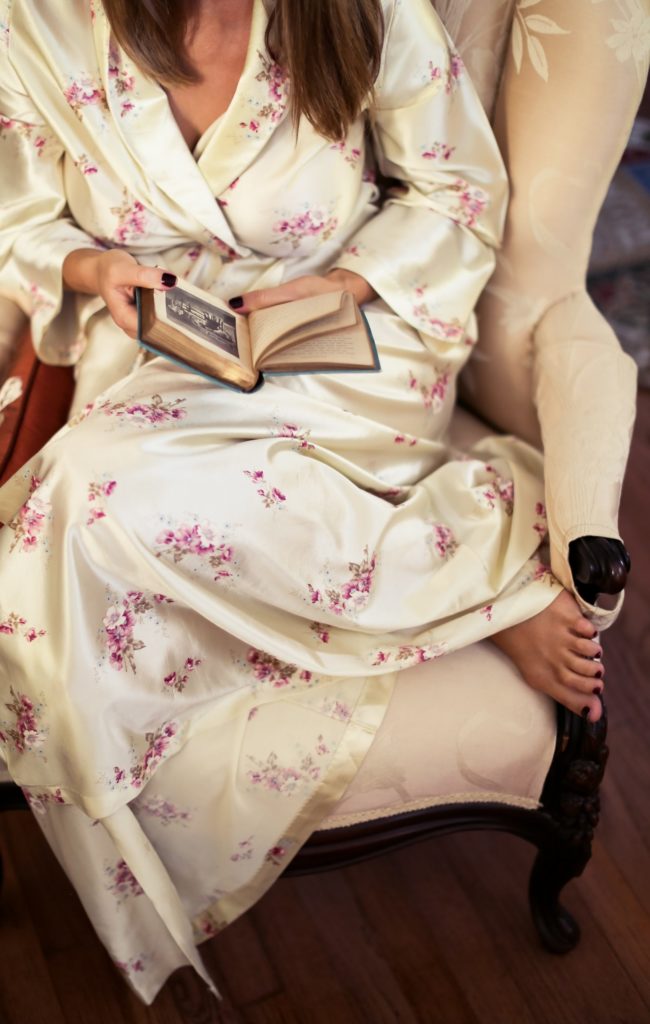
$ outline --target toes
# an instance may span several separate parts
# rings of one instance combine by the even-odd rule
[[[570,649],[574,654],[591,659],[601,657],[603,652],[600,644],[595,641],[582,638],[571,637],[570,642]]]
[[[569,654],[566,660],[566,666],[572,675],[577,675],[585,678],[590,681],[592,686],[596,683],[604,679],[605,672],[602,662],[591,660],[587,658]]]
[[[595,639],[597,635],[597,631],[592,623],[585,617],[580,614],[573,622],[571,627],[573,631],[577,636],[591,639]]]
[[[562,704],[574,713],[583,717],[590,722],[595,723],[602,717],[602,704],[599,698],[593,695],[587,696],[576,694],[575,690],[569,688],[561,685],[557,685],[557,692],[553,695],[555,700]]]
[[[602,686],[602,678],[598,678],[594,675],[588,676],[566,668],[560,671],[559,678],[560,684],[568,690],[572,690],[580,697],[586,696],[591,697],[595,688]]]

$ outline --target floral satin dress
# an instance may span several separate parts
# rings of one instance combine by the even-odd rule
[[[157,264],[225,297],[340,265],[364,276],[380,296],[365,308],[378,348],[382,372],[269,377],[255,394],[237,394],[156,357],[114,380],[0,490],[0,734],[2,753],[115,962],[142,998],[150,1003],[172,969],[191,962],[211,986],[196,945],[221,930],[263,894],[349,786],[382,721],[397,673],[541,612],[560,591],[541,554],[546,528],[540,455],[514,438],[490,438],[461,456],[446,441],[458,374],[477,340],[473,309],[493,267],[505,215],[507,180],[489,125],[465,70],[428,0],[383,0],[386,34],[372,114],[361,113],[344,139],[332,144],[303,120],[295,139],[287,108],[292,84],[264,49],[267,10],[256,0],[246,65],[230,108],[189,152],[159,85],[143,76],[114,41],[99,0],[70,0],[64,35],[54,6],[28,0],[0,0],[0,288],[31,313],[34,341],[44,361],[70,365],[98,338],[109,358],[124,340],[97,298],[62,292],[61,262],[76,247],[124,247],[144,263]],[[379,209],[374,167],[396,182]]]

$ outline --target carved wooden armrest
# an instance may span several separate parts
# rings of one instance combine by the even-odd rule
[[[572,541],[569,546],[569,562],[576,588],[585,601],[593,603],[598,593],[617,594],[625,587],[631,564],[630,556],[621,541],[616,539],[591,536],[585,536]]]

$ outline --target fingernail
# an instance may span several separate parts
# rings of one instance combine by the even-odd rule
[[[598,631],[594,631],[594,633],[592,635],[592,639],[595,639],[598,635]]]
[[[163,286],[168,287],[174,287],[177,282],[177,276],[171,273],[167,272],[163,272],[161,276],[161,281]]]
[[[228,303],[230,307],[234,309],[238,309],[242,307],[244,303],[243,296],[237,296],[230,299]]]
[[[601,677],[602,679],[603,674],[602,670],[598,670],[595,674],[595,677],[600,679]]]
[[[588,717],[590,709],[588,706],[584,706],[581,712],[581,717],[586,720]]]
[[[592,691],[593,695],[600,696],[602,693],[602,688],[600,687],[595,687]]]

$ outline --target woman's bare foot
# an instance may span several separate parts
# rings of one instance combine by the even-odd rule
[[[577,714],[582,714],[592,722],[598,721],[602,713],[602,706],[598,695],[603,689],[604,669],[601,659],[603,649],[595,640],[596,632],[591,622],[582,615],[576,601],[568,591],[564,590],[549,606],[537,615],[521,623],[493,635],[488,638],[510,657],[530,686],[545,693]]]

